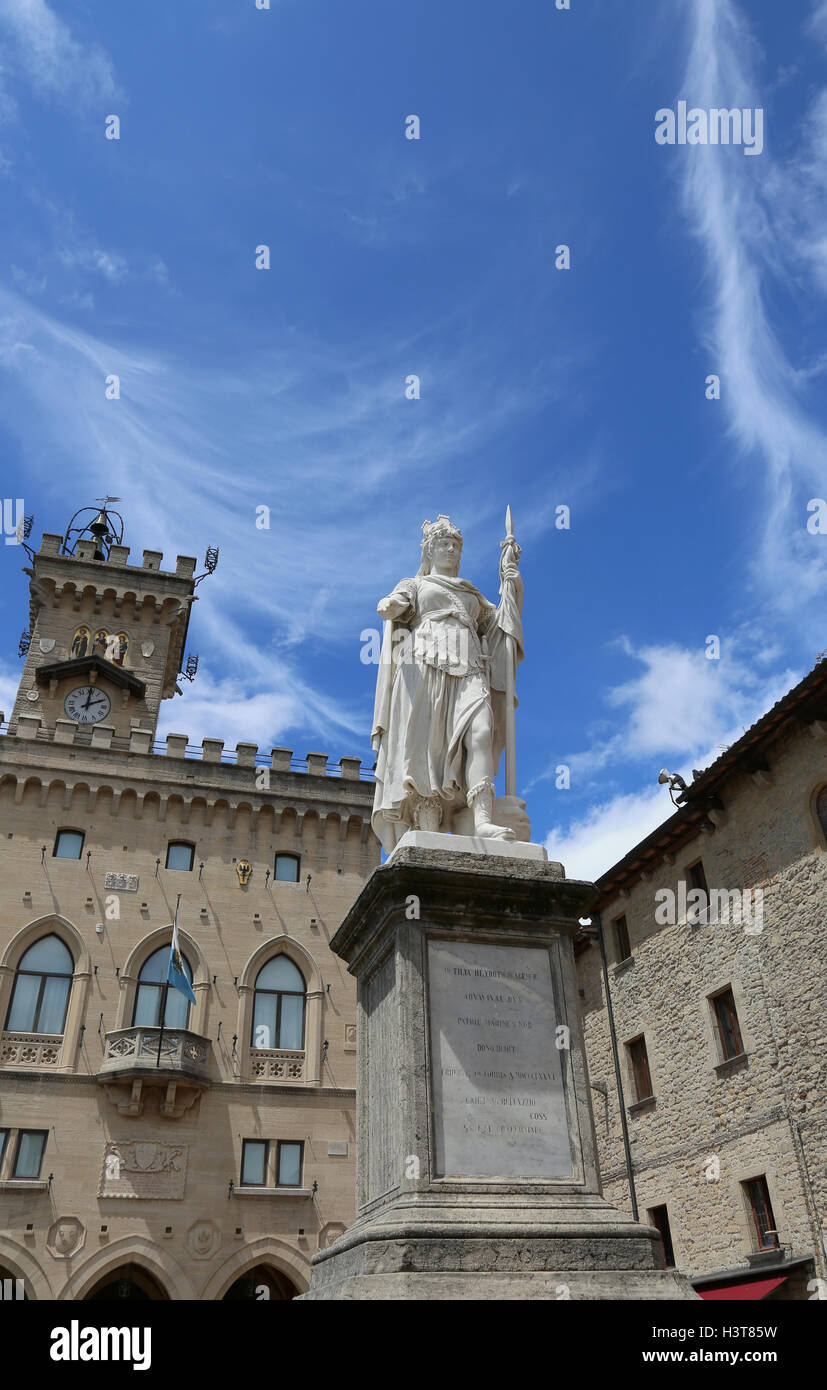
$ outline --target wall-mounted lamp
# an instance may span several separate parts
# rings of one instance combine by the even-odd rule
[[[311,881],[312,876],[308,873],[306,880],[306,891],[309,892],[309,888]]]
[[[203,869],[205,865],[203,861],[199,865],[199,881],[201,881]]]
[[[94,974],[97,975],[98,971],[98,966],[96,963],[93,968]]]
[[[232,1055],[235,1056],[237,1051],[236,1047],[238,1035],[233,1035],[232,1042]]]
[[[156,858],[156,866],[155,875],[157,879],[161,862],[160,857]]]
[[[116,977],[117,978],[119,978],[120,972],[120,967],[116,967],[115,971]]]
[[[265,874],[265,887],[268,884],[271,874],[269,867]]]
[[[215,985],[217,980],[217,976],[214,974],[212,978],[212,982],[214,986]]]
[[[43,864],[45,868],[46,845],[42,846],[41,855],[42,864]]]
[[[48,1189],[51,1190],[52,1184],[54,1180],[54,1174],[50,1173],[48,1177]]]
[[[312,1193],[315,1195],[318,1191],[318,1183],[315,1179],[312,1185]]]
[[[86,856],[86,865],[88,871],[89,869],[89,863],[92,855],[92,851],[88,849]]]
[[[324,1040],[323,1045],[323,1060],[326,1060],[329,1047],[329,1043],[328,1040]]]
[[[687,790],[687,785],[684,779],[678,774],[671,773],[666,769],[662,769],[659,774],[658,779],[659,784],[668,786],[670,797],[673,803],[677,808],[680,804],[680,794]]]
[[[234,1189],[234,1182],[231,1177],[228,1184],[228,1199],[231,1199]]]

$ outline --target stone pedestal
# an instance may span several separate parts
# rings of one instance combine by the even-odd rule
[[[659,1234],[609,1205],[600,1195],[571,939],[596,896],[592,884],[566,881],[561,866],[532,857],[498,856],[493,841],[484,854],[420,845],[398,846],[389,862],[375,871],[330,944],[358,981],[358,1042],[357,1221],[337,1241],[313,1257],[310,1299],[695,1299],[687,1280],[663,1269]]]

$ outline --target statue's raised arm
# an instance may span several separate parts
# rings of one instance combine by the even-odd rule
[[[513,790],[513,754],[514,672],[523,655],[521,615],[523,591],[519,569],[520,549],[510,531],[502,543],[500,602],[495,608],[470,582],[459,577],[462,536],[447,516],[440,515],[436,522],[424,522],[420,566],[415,577],[403,579],[377,606],[386,625],[377,686],[372,740],[377,756],[373,827],[388,853],[409,828],[466,834],[487,839],[531,838],[528,822]],[[506,798],[496,799],[494,783],[503,746],[507,748]]]

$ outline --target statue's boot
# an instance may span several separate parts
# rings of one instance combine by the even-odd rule
[[[516,840],[515,831],[508,827],[500,826],[493,823],[494,785],[487,780],[477,784],[469,790],[467,798],[468,804],[473,809],[474,819],[474,832],[477,837],[489,839]]]

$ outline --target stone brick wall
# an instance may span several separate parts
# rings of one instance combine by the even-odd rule
[[[735,772],[722,791],[725,815],[717,828],[696,838],[649,878],[603,904],[601,915],[607,943],[610,982],[629,1118],[630,1139],[640,1211],[667,1204],[677,1265],[695,1276],[747,1265],[756,1245],[741,1186],[743,1180],[766,1173],[781,1244],[790,1257],[813,1256],[817,1274],[826,1276],[823,1241],[827,1216],[827,1125],[823,1017],[827,986],[825,903],[827,899],[827,848],[813,809],[815,793],[827,780],[827,744],[801,725],[789,728],[772,747],[770,777]],[[580,955],[578,967],[583,998],[586,1045],[592,1086],[607,1089],[607,1099],[592,1091],[605,1196],[630,1209],[599,951],[594,943]],[[655,919],[657,890],[676,886],[700,857],[710,889],[763,888],[763,930],[752,934],[738,923],[659,925]],[[723,1064],[709,997],[728,986],[733,989],[746,1057]],[[637,1107],[625,1043],[642,1033],[646,1040],[655,1101]],[[633,960],[618,963],[612,922],[623,913],[627,921]]]
[[[26,1279],[29,1297],[82,1296],[103,1274],[133,1260],[154,1274],[171,1297],[220,1298],[234,1278],[257,1262],[269,1263],[301,1290],[309,1283],[309,1257],[353,1221],[354,1208],[355,987],[342,962],[329,951],[330,939],[380,856],[369,826],[372,784],[358,779],[358,760],[342,763],[342,777],[327,775],[324,755],[311,755],[309,773],[289,772],[289,750],[275,751],[268,790],[258,790],[248,748],[236,764],[57,745],[7,736],[0,740],[0,1024],[5,1023],[16,961],[29,943],[53,929],[68,943],[76,964],[65,1037],[58,1056],[30,1061],[7,1037],[0,1069],[0,1126],[49,1130],[42,1175],[54,1174],[50,1190],[10,1184],[11,1147],[0,1171],[0,1267]],[[194,1098],[182,1080],[175,1095],[145,1083],[131,1114],[131,1076],[97,1081],[107,1033],[129,1026],[139,964],[168,934],[179,891],[181,947],[193,967],[196,998],[188,1028],[209,1041],[207,1086]],[[274,950],[286,950],[308,980],[308,1027],[301,1075],[258,1080],[253,1073],[249,1033],[255,973]],[[185,1149],[183,1196],[127,1198],[98,1195],[106,1145],[137,1142],[151,1167],[156,1150],[164,1164],[170,1147]],[[305,1145],[303,1194],[238,1195],[243,1138],[302,1139]],[[86,834],[80,861],[53,858],[55,834],[68,826]],[[187,840],[196,846],[192,872],[165,869],[168,841]],[[277,882],[272,875],[276,851],[300,855],[300,883]],[[56,1225],[75,1231],[82,1245],[67,1258],[54,1246]],[[137,877],[137,892],[107,889],[107,873]],[[236,865],[245,857],[253,868],[248,884],[240,884]]]

